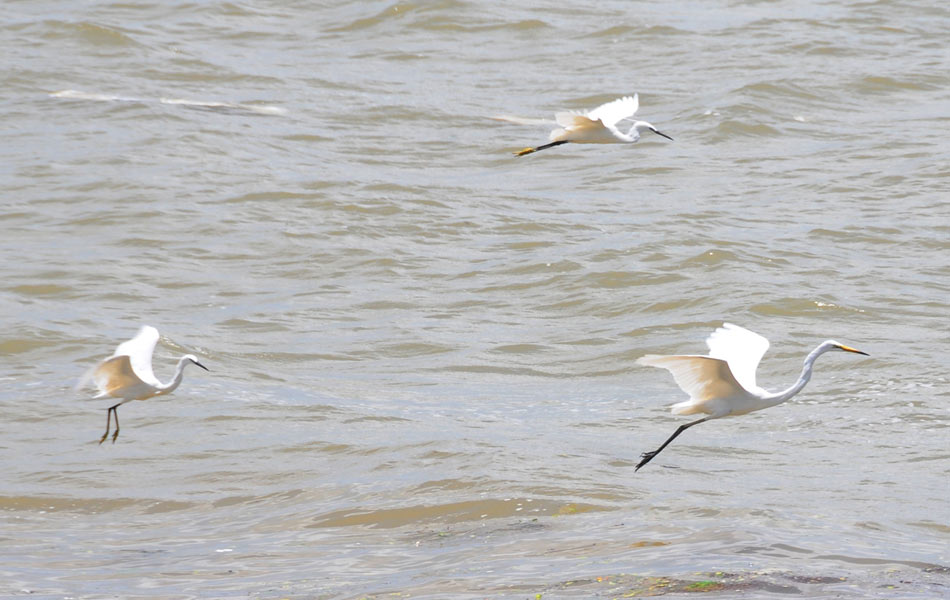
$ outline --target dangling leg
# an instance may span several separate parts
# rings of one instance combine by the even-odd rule
[[[113,410],[117,407],[113,406],[107,410],[107,427],[106,431],[100,439],[98,444],[100,445],[106,440],[110,432],[111,420]]]
[[[116,429],[112,439],[113,443],[115,443],[115,440],[118,435],[119,431],[119,424],[117,414],[117,408],[122,404],[120,403],[109,408],[107,412],[107,427],[106,431],[99,441],[100,446],[106,439],[109,435],[112,415],[115,414]]]
[[[539,151],[545,149],[563,144],[568,143],[568,140],[561,140],[542,145],[534,148],[526,148],[516,153],[515,152],[515,156],[521,156]]]
[[[118,404],[111,408],[113,408],[116,429],[112,437],[112,443],[114,444],[119,434],[119,422],[117,413],[117,409],[120,404]]]
[[[712,417],[706,417],[701,419],[682,425],[655,451],[643,453],[641,462],[635,467],[635,472],[648,463],[668,445],[680,434],[687,429],[697,424],[701,423],[710,419]]]

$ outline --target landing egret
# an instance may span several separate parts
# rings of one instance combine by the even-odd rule
[[[150,326],[143,326],[134,338],[119,345],[112,356],[90,370],[77,385],[77,389],[84,386],[90,379],[94,380],[99,392],[94,398],[114,397],[123,399],[107,410],[107,430],[98,443],[103,443],[109,435],[112,414],[114,414],[116,428],[111,440],[114,444],[119,433],[117,408],[125,402],[133,400],[141,400],[170,393],[178,387],[182,380],[184,368],[188,364],[194,364],[208,371],[193,354],[184,355],[179,359],[172,381],[162,384],[153,373],[151,364],[153,351],[160,337],[157,329]]]
[[[552,142],[535,147],[528,147],[514,154],[521,156],[570,142],[588,144],[635,143],[639,140],[642,132],[649,131],[673,141],[671,137],[659,131],[651,124],[645,121],[635,121],[626,133],[619,130],[616,125],[623,120],[630,119],[638,110],[638,94],[631,97],[627,96],[604,104],[590,111],[581,113],[573,112],[560,112],[555,114],[555,121],[559,127],[551,132],[549,138]],[[499,117],[503,120],[525,123],[529,121],[523,119]]]
[[[690,427],[706,421],[728,416],[738,416],[780,404],[791,398],[801,391],[811,378],[813,364],[820,355],[832,350],[840,350],[867,356],[867,353],[831,340],[824,341],[806,356],[801,374],[797,382],[783,392],[771,393],[756,384],[755,374],[758,364],[770,345],[767,339],[751,331],[729,323],[725,323],[707,338],[706,343],[710,351],[708,356],[688,355],[661,356],[648,354],[636,360],[638,364],[668,369],[681,389],[690,395],[690,399],[671,406],[671,413],[679,415],[703,413],[709,416],[682,425],[655,451],[643,453],[635,471],[647,464],[680,434]]]

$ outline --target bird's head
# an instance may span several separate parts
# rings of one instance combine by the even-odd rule
[[[210,370],[199,362],[196,356],[191,354],[183,356],[181,360],[187,363],[190,362],[203,369],[210,372]]]
[[[661,132],[648,122],[644,121],[636,121],[633,125],[630,132],[631,136],[635,131],[638,138],[644,131],[651,131],[656,134],[673,141],[673,138]]]
[[[842,344],[834,340],[828,340],[821,345],[827,347],[826,351],[831,350],[837,350],[869,356],[868,353],[859,350],[849,346]]]

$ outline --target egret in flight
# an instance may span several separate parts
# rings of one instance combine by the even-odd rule
[[[706,343],[710,351],[708,356],[690,355],[661,356],[648,354],[636,360],[638,364],[662,368],[670,371],[679,387],[690,396],[690,400],[674,404],[671,408],[672,414],[687,415],[702,413],[709,416],[681,425],[656,451],[643,453],[635,471],[646,465],[681,433],[694,425],[717,418],[742,415],[783,403],[800,392],[811,378],[813,365],[819,356],[834,349],[864,355],[868,354],[832,340],[824,341],[806,356],[801,374],[797,382],[784,391],[773,393],[758,386],[755,377],[757,366],[770,345],[767,339],[751,331],[729,323],[725,323],[707,338]]]
[[[193,354],[184,355],[179,359],[172,381],[162,384],[153,373],[151,364],[153,351],[160,337],[158,330],[150,326],[143,326],[134,338],[119,345],[112,356],[90,370],[79,382],[77,389],[84,386],[91,378],[100,392],[94,398],[121,398],[120,402],[110,407],[107,412],[107,430],[98,443],[103,443],[109,435],[112,415],[115,414],[115,431],[111,439],[114,444],[119,434],[119,423],[116,409],[125,402],[133,400],[141,400],[170,393],[178,387],[182,380],[184,368],[188,364],[194,364],[208,371]]]
[[[619,122],[632,118],[638,109],[638,94],[632,97],[626,96],[604,104],[588,112],[560,112],[555,114],[555,122],[559,126],[550,133],[550,142],[536,147],[528,147],[514,154],[521,156],[570,142],[588,144],[635,143],[639,140],[643,132],[649,131],[673,141],[671,137],[659,131],[651,124],[645,121],[636,120],[625,134],[617,126]],[[538,120],[528,120],[511,117],[497,117],[500,119],[520,123],[532,123]]]

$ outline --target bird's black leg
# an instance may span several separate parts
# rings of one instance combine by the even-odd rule
[[[545,149],[552,147],[558,146],[563,144],[568,143],[568,140],[561,140],[542,145],[537,147],[531,148],[526,148],[514,154],[517,156],[521,156],[539,151]]]
[[[112,413],[115,407],[110,407],[107,411],[107,427],[106,431],[100,439],[99,442],[100,445],[106,440],[110,432],[111,422]]]
[[[120,404],[113,406],[112,408],[114,415],[116,429],[112,437],[112,443],[114,444],[119,434],[119,422],[117,413],[117,409]]]
[[[109,408],[107,412],[107,427],[106,431],[100,439],[99,443],[100,445],[109,437],[111,421],[113,412],[115,416],[116,430],[111,440],[114,444],[119,432],[119,423],[117,413],[117,408],[122,404],[120,403]]]
[[[701,419],[682,425],[656,450],[651,452],[642,453],[642,459],[639,464],[635,467],[635,472],[648,463],[668,445],[685,430],[697,424],[707,421],[710,417],[706,417]]]

